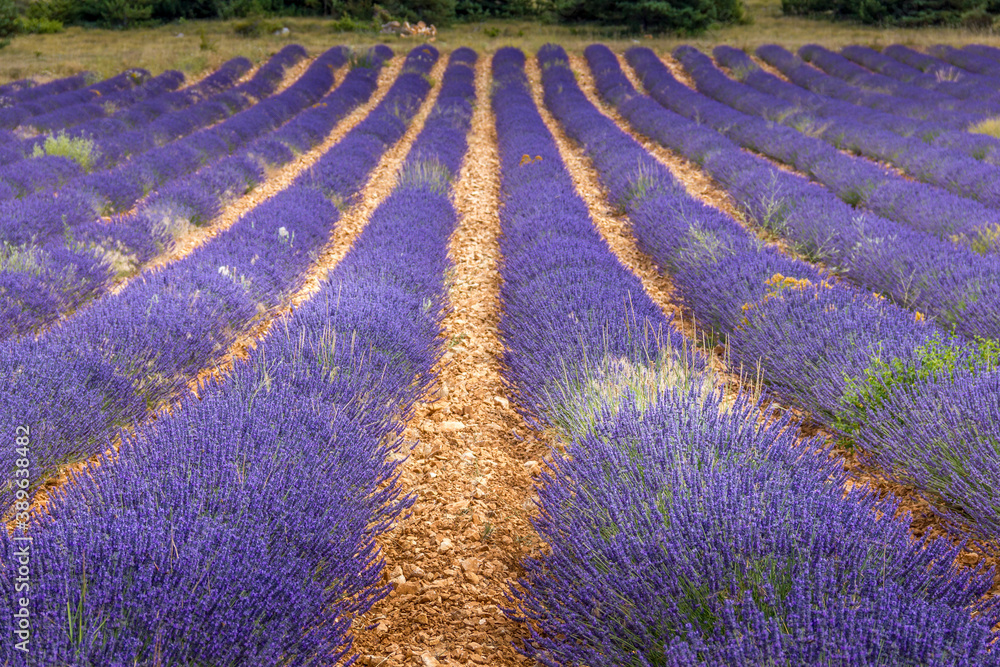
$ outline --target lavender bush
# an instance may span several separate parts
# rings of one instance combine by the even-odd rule
[[[150,76],[148,71],[141,69],[129,69],[113,77],[82,88],[66,90],[57,94],[48,94],[28,100],[22,100],[13,105],[0,109],[0,127],[10,129],[17,127],[32,118],[55,110],[92,101],[97,98],[132,88],[145,82]]]
[[[970,336],[995,337],[1000,322],[991,322],[1000,311],[1000,303],[995,303],[992,290],[980,291],[980,287],[1000,279],[998,259],[995,255],[983,256],[872,214],[859,212],[824,188],[817,187],[800,176],[779,169],[743,151],[718,134],[705,140],[711,142],[711,148],[681,149],[701,165],[727,189],[748,217],[778,236],[791,239],[798,253],[826,264],[835,271],[937,320],[943,325]],[[741,140],[760,143],[766,128],[756,121],[740,126],[746,117],[732,109],[696,93],[674,79],[651,50],[634,48],[626,54],[657,101],[714,127],[747,128],[733,131]],[[788,161],[814,165],[813,171],[823,170],[823,180],[833,183],[843,199],[863,202],[874,196],[879,171],[863,162],[853,173],[847,157],[823,155],[825,149],[793,134],[781,145]],[[890,182],[891,189],[878,191],[877,205],[900,216],[908,212],[895,193],[907,188]],[[913,225],[934,223],[928,216],[913,215]],[[678,140],[667,137],[673,132],[664,130],[660,139],[674,144]],[[817,152],[827,160],[815,160]],[[671,122],[680,117],[669,115]]]
[[[36,170],[47,158],[46,144],[57,138],[75,142],[86,142],[90,144],[94,162],[91,168],[96,167],[98,162],[107,169],[123,156],[114,154],[112,146],[127,133],[145,126],[166,114],[179,112],[203,100],[222,93],[233,86],[252,64],[246,58],[236,58],[226,63],[216,71],[194,85],[156,95],[120,110],[112,115],[81,123],[68,130],[64,128],[57,133],[14,140],[0,150],[0,181],[17,186],[11,197],[56,185],[60,182],[39,175],[25,176],[24,170]],[[35,158],[26,164],[24,158]],[[13,184],[10,179],[18,179]],[[67,107],[71,110],[78,107]]]
[[[670,271],[681,300],[703,324],[714,326],[729,339],[734,362],[750,369],[760,367],[768,387],[787,400],[807,408],[816,417],[861,445],[890,477],[914,486],[941,513],[967,534],[992,540],[1000,532],[995,491],[1000,482],[986,484],[996,467],[970,467],[970,461],[987,461],[994,456],[993,438],[976,436],[973,430],[949,427],[950,437],[941,437],[942,424],[980,424],[978,433],[988,433],[983,421],[985,412],[967,400],[944,404],[954,420],[941,421],[925,408],[935,395],[962,395],[973,378],[990,378],[1000,357],[994,340],[967,341],[950,335],[923,317],[886,302],[830,283],[823,275],[757,244],[735,222],[702,205],[677,205],[664,196],[648,198],[631,209],[630,216],[638,241],[663,269]],[[708,165],[729,164],[724,175],[744,170],[750,175],[753,162],[734,160],[725,139],[704,126],[696,125],[637,94],[620,70],[617,60],[605,47],[592,46],[586,51],[601,95],[617,107],[637,131]],[[602,159],[626,159],[623,148]],[[909,429],[901,440],[898,423]]]
[[[901,136],[892,131],[874,127],[870,116],[880,114],[855,105],[845,110],[827,110],[820,114],[807,113],[795,106],[732,81],[727,84],[725,77],[711,77],[711,84],[701,78],[711,73],[710,62],[690,47],[677,47],[676,56],[697,70],[696,80],[702,79],[700,91],[745,113],[764,117],[807,134],[815,135],[837,148],[847,150],[894,165],[916,179],[945,189],[995,208],[1000,205],[1000,187],[994,164],[986,164],[955,149],[928,145],[919,138]],[[779,47],[765,47],[773,51]]]
[[[350,620],[389,592],[380,582],[381,559],[373,539],[413,501],[400,493],[395,464],[386,460],[401,431],[401,420],[425,388],[440,351],[448,236],[458,220],[447,193],[410,183],[397,189],[382,203],[344,260],[328,275],[319,292],[282,323],[247,360],[237,364],[230,379],[207,386],[200,402],[159,420],[155,426],[125,440],[115,460],[103,462],[94,476],[57,497],[51,512],[30,527],[40,546],[42,661],[80,660],[113,664],[156,659],[166,663],[329,665],[350,654]],[[472,101],[471,51],[456,50],[420,143],[422,159],[430,159],[438,146],[442,165],[456,144],[464,146],[469,120],[455,122]],[[390,94],[394,101],[416,93],[419,74],[405,75]],[[410,62],[419,73],[435,54],[423,47]],[[281,563],[262,575],[260,562]],[[63,614],[67,605],[76,611],[67,625]],[[292,186],[305,192],[318,193],[314,187]]]
[[[86,439],[61,430],[60,407],[46,396],[57,391],[53,380],[23,387],[11,376],[3,391],[16,397],[29,390],[30,400],[50,413],[37,421],[38,443],[31,478],[39,482],[58,465],[102,452],[107,447],[108,424],[128,425],[174,394],[198,372],[220,358],[240,334],[247,332],[259,317],[282,303],[286,294],[293,291],[339,217],[338,209],[324,194],[333,194],[337,201],[350,201],[364,184],[367,173],[358,173],[359,165],[343,160],[346,154],[357,155],[351,135],[382,136],[386,143],[367,143],[371,151],[364,164],[370,172],[383,151],[402,136],[405,128],[389,110],[410,109],[407,123],[429,90],[424,76],[436,58],[437,52],[421,46],[408,58],[413,71],[399,78],[369,119],[359,125],[316,163],[331,178],[329,187],[316,184],[316,173],[305,173],[290,187],[243,216],[234,226],[181,261],[131,284],[124,290],[93,305],[81,314],[41,336],[40,343],[61,341],[92,352],[103,375],[129,387],[127,392],[110,394],[92,407],[96,413],[81,421],[93,425]],[[0,351],[15,368],[29,351],[19,342],[9,341]],[[4,508],[11,503],[10,487],[3,490]],[[94,395],[102,391],[102,385],[87,382]],[[335,165],[339,165],[350,177],[338,177]],[[354,190],[332,190],[347,182]],[[4,470],[14,465],[4,457]]]
[[[35,331],[108,289],[112,279],[135,272],[151,258],[169,247],[191,227],[205,224],[219,213],[225,204],[264,180],[261,145],[269,142],[282,144],[284,128],[311,126],[311,130],[300,134],[300,149],[317,144],[335,124],[373,92],[381,60],[377,58],[374,69],[362,68],[348,75],[337,89],[294,117],[291,122],[269,133],[266,124],[258,130],[261,135],[248,146],[237,146],[230,157],[199,167],[215,137],[210,133],[192,135],[190,146],[169,146],[138,159],[165,159],[177,178],[165,173],[164,185],[129,214],[108,221],[91,219],[86,213],[95,203],[74,189],[44,198],[32,197],[2,205],[20,214],[12,219],[10,234],[20,234],[18,245],[10,244],[10,257],[3,265],[0,280],[8,281],[0,309],[7,316],[0,319],[0,336]],[[290,86],[290,112],[317,93],[312,92],[333,81],[328,68],[346,62],[346,52],[338,47],[324,54],[299,83]],[[145,190],[140,182],[122,180],[100,181],[104,194],[124,207]],[[38,224],[61,222],[47,231],[48,242],[39,242]],[[224,142],[216,141],[216,149],[224,156],[229,150]],[[270,163],[273,167],[291,160],[291,153]],[[247,119],[244,128],[262,119],[259,114]],[[45,202],[48,216],[39,213],[39,201]],[[193,173],[183,174],[185,156]],[[151,174],[141,169],[135,175],[142,180]],[[270,114],[273,123],[282,121]]]
[[[0,93],[0,107],[9,107],[21,103],[33,101],[49,95],[53,95],[71,91],[86,86],[96,78],[93,73],[84,71],[67,77],[58,79],[42,84],[34,84],[33,80],[25,79],[19,80],[5,85]]]
[[[537,525],[551,551],[526,565],[527,572],[513,592],[514,613],[529,623],[525,653],[546,665],[835,664],[961,664],[989,660],[990,623],[970,618],[969,607],[992,619],[997,609],[974,602],[990,581],[981,573],[952,569],[954,547],[944,541],[911,543],[905,523],[891,520],[893,508],[856,489],[844,495],[842,474],[816,443],[796,443],[785,422],[760,427],[756,404],[744,397],[724,402],[708,375],[696,374],[683,383],[644,384],[643,401],[626,399],[594,411],[545,476]],[[675,209],[659,209],[661,225],[699,227],[698,214],[707,208],[689,200],[677,183],[582,96],[559,47],[546,46],[539,53],[548,107],[593,159],[612,200],[625,209],[674,201]],[[528,143],[545,148],[546,132],[526,90],[519,53],[501,49],[493,61],[499,85],[494,97],[503,170],[502,189],[506,198],[509,181],[523,203],[534,193],[533,221],[537,226],[567,207],[563,198],[550,204],[549,177],[541,187],[518,189],[525,164],[516,158]],[[579,343],[539,301],[523,312],[514,300],[506,310],[534,330],[532,338],[547,343],[550,356],[573,355]],[[619,320],[612,301],[606,309],[596,303],[586,319],[614,327]],[[532,353],[512,334],[505,338],[510,358]],[[533,409],[548,422],[563,406],[554,399]],[[577,253],[556,253],[557,245],[544,249],[571,272]],[[585,401],[590,388],[570,384],[566,389]],[[711,253],[687,255],[693,263],[710,263]],[[512,375],[512,382],[538,383],[528,373]],[[899,624],[882,617],[890,608],[899,612]],[[928,577],[913,586],[914,570]],[[616,284],[614,273],[607,272],[604,281]],[[632,173],[631,188],[622,172]]]
[[[983,115],[948,107],[936,109],[916,99],[895,96],[854,86],[824,73],[799,60],[779,47],[764,45],[757,50],[759,54],[768,54],[770,61],[783,60],[782,69],[794,83],[789,83],[763,70],[744,52],[727,46],[716,47],[712,52],[718,62],[729,69],[735,78],[763,93],[777,97],[815,113],[853,114],[857,105],[871,107],[874,111],[864,111],[864,119],[882,129],[906,136],[912,136],[932,145],[955,150],[975,159],[994,163],[1000,159],[1000,140],[990,136],[965,132],[967,127],[982,120]]]

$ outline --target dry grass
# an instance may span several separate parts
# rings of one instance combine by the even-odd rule
[[[989,135],[995,137],[1000,138],[1000,117],[991,117],[969,127],[968,131],[972,133],[979,133]]]
[[[19,36],[3,51],[0,60],[0,84],[31,75],[44,79],[71,74],[87,68],[105,77],[129,67],[143,67],[155,73],[176,68],[194,77],[239,54],[259,63],[286,43],[300,43],[315,54],[338,43],[365,47],[382,41],[405,51],[421,42],[419,38],[400,38],[370,33],[334,33],[330,21],[316,18],[286,18],[274,20],[290,28],[289,35],[246,38],[234,34],[235,21],[191,21],[128,31],[119,31],[73,27],[60,34]],[[590,43],[602,41],[618,52],[639,42],[663,53],[684,42],[708,48],[721,43],[748,49],[764,43],[779,43],[791,49],[812,42],[834,47],[850,44],[862,44],[878,47],[897,42],[918,47],[938,43],[964,44],[974,42],[1000,46],[1000,36],[955,28],[893,29],[781,16],[780,0],[748,0],[748,12],[753,24],[721,27],[696,38],[663,37],[634,40],[612,30],[551,25],[527,21],[492,21],[457,25],[439,30],[435,44],[444,51],[467,45],[486,55],[503,46],[515,46],[533,53],[545,42],[558,42],[573,53],[579,53]],[[202,49],[203,42],[212,48]]]

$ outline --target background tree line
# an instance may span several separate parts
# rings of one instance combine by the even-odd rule
[[[422,21],[441,27],[457,22],[504,18],[523,18],[572,24],[587,23],[619,27],[634,33],[699,33],[714,23],[744,22],[747,16],[742,0],[377,0],[216,0],[0,0],[0,35],[6,19],[19,25],[21,32],[54,32],[66,25],[85,25],[115,28],[123,28],[164,23],[180,19],[226,19],[265,16],[320,16],[334,18],[359,28],[370,28],[380,20]]]
[[[997,15],[1000,14],[1000,0],[782,0],[782,10],[784,14],[806,16],[836,20],[848,20],[871,25],[909,27],[920,27],[932,25],[962,27],[977,31],[993,30]]]

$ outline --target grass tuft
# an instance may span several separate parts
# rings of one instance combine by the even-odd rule
[[[967,132],[974,133],[983,134],[997,138],[1000,138],[1000,117],[992,117],[979,122],[969,127]]]
[[[426,188],[441,194],[448,194],[451,178],[451,174],[447,168],[435,159],[407,161],[400,171],[397,186],[401,188]]]
[[[0,270],[7,272],[26,273],[37,276],[42,274],[41,250],[37,246],[27,245],[16,246],[4,241],[0,248]]]

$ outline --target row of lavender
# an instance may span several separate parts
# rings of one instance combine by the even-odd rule
[[[276,97],[267,99],[183,140],[149,151],[106,173],[93,173],[76,186],[57,193],[34,196],[0,205],[0,215],[10,215],[3,229],[10,232],[0,271],[3,296],[0,306],[0,337],[34,332],[110,288],[118,279],[135,273],[160,252],[168,250],[193,227],[205,225],[221,212],[226,203],[252,189],[265,178],[265,167],[282,165],[292,160],[292,151],[306,150],[322,140],[333,124],[371,95],[378,69],[357,68],[332,94],[322,97],[334,82],[333,70],[347,62],[348,52],[341,46],[323,53],[297,81]],[[106,192],[116,184],[125,190],[119,198],[120,205],[130,205],[158,181],[163,187],[141,201],[134,211],[108,220],[96,218],[94,186],[99,185]],[[297,59],[301,46],[275,56],[271,78]],[[281,152],[273,146],[288,144]]]
[[[7,165],[0,170],[3,181],[10,181],[7,199],[23,197],[23,203],[5,202],[6,211],[37,207],[36,216],[48,213],[45,204],[50,204],[54,194],[39,191],[59,187],[71,190],[89,206],[83,211],[84,202],[76,204],[82,211],[76,215],[107,215],[129,209],[142,195],[162,184],[164,179],[176,177],[177,170],[191,169],[189,164],[211,159],[220,149],[213,144],[233,138],[207,128],[249,107],[274,92],[286,70],[307,55],[301,46],[290,45],[277,54],[246,83],[230,91],[224,91],[189,108],[181,107],[146,127],[142,127],[95,142],[89,155],[96,161],[89,170],[76,161],[57,155],[41,156]],[[206,154],[188,155],[200,144],[207,141]],[[172,172],[163,173],[172,160],[180,165]],[[20,160],[21,147],[15,147],[13,160]],[[37,144],[23,147],[33,152]],[[226,70],[229,79],[236,73]],[[275,104],[273,99],[267,101],[271,107]]]
[[[69,106],[86,103],[133,88],[145,82],[151,76],[148,71],[141,69],[129,69],[117,75],[84,87],[75,88],[71,87],[55,94],[47,94],[29,99],[16,100],[14,104],[0,108],[0,128],[12,129],[35,118]],[[59,86],[54,86],[49,92],[55,92]],[[87,79],[86,73],[77,76]]]
[[[746,360],[751,363],[755,354],[766,355],[774,366],[770,379],[788,396],[805,405],[871,451],[890,476],[917,487],[939,510],[987,539],[1000,535],[1000,518],[996,493],[998,461],[995,435],[1000,429],[1000,412],[994,387],[1000,382],[995,370],[1000,357],[994,340],[981,340],[975,345],[960,345],[960,352],[939,333],[913,350],[890,350],[884,345],[868,350],[840,350],[856,341],[831,331],[839,343],[808,354],[809,366],[789,364],[781,348],[802,349],[803,323],[783,324],[759,322],[766,329],[788,326],[784,338],[771,330],[753,342]],[[751,170],[751,162],[710,132],[700,139],[702,146],[694,147],[695,140],[678,136],[684,126],[668,113],[654,120],[655,111],[645,121],[644,132],[700,161],[744,206],[748,197],[772,206],[771,193],[742,177],[734,184],[733,171],[761,179],[769,174],[762,169]],[[902,286],[908,279],[913,289],[925,289],[928,282],[919,280],[922,275],[941,275],[952,262],[963,261],[942,252],[934,262],[925,255],[926,247],[901,244],[898,236],[888,236],[871,252],[876,258],[888,256],[898,261],[885,267],[896,272]],[[899,258],[910,252],[915,261],[925,260],[922,271],[904,271]],[[956,329],[995,339],[995,329],[976,329],[959,320]],[[651,69],[660,71],[650,81],[654,87],[666,75],[656,61]],[[649,54],[631,53],[631,60],[653,62]],[[766,205],[753,217],[766,222]],[[817,391],[815,384],[823,379],[824,392]],[[652,91],[663,102],[663,91]],[[816,223],[805,219],[805,229]],[[671,91],[680,87],[671,81]]]
[[[728,79],[724,76],[710,77],[706,67],[700,61],[696,66],[696,84],[702,93],[747,114],[760,116],[819,138],[836,147],[895,165],[914,178],[992,207],[1000,207],[1000,182],[995,165],[981,162],[974,156],[986,150],[976,142],[995,141],[965,133],[965,151],[947,147],[929,145],[916,136],[903,136],[879,125],[892,125],[892,118],[879,122],[882,113],[859,106],[843,104],[831,109],[829,104],[820,112],[802,110],[798,102],[793,103]],[[800,63],[797,58],[779,47],[769,46],[759,50],[763,57],[780,68],[783,61],[773,55],[778,52]],[[679,47],[676,55],[689,64],[697,53],[690,47]],[[755,81],[765,77],[775,81],[774,76],[761,74],[751,79]]]
[[[525,652],[547,665],[836,664],[953,664],[984,660],[997,607],[973,603],[989,586],[989,576],[951,568],[956,549],[940,540],[911,543],[905,523],[891,520],[895,508],[860,490],[843,491],[844,475],[816,442],[798,443],[785,422],[759,426],[758,406],[745,396],[725,401],[700,355],[694,354],[597,234],[531,98],[520,52],[504,49],[496,53],[494,102],[501,159],[504,317],[500,326],[507,350],[508,380],[534,420],[559,429],[570,444],[545,477],[538,528],[552,552],[526,564],[527,573],[514,593],[515,612],[531,629]],[[539,53],[547,107],[591,156],[615,204],[662,226],[681,221],[706,232],[722,216],[687,196],[660,165],[591,106],[579,90],[560,47],[546,47]],[[733,279],[728,267],[713,266],[719,283]],[[711,243],[700,262],[710,263]],[[775,264],[789,261],[771,252]],[[972,620],[969,606],[982,614]]]
[[[692,140],[680,151],[703,167],[724,186],[751,219],[781,237],[788,238],[802,255],[827,263],[830,269],[887,296],[971,337],[996,338],[1000,332],[1000,257],[994,254],[982,255],[871,213],[857,211],[825,188],[818,187],[802,176],[778,169],[762,159],[752,156],[715,132],[698,132],[711,140],[700,147]],[[844,192],[858,185],[853,179],[851,159],[793,132],[777,135],[777,141],[770,141],[774,129],[694,92],[673,78],[660,60],[648,49],[630,49],[627,56],[656,101],[713,127],[725,128],[733,137],[749,144],[774,147],[770,150],[794,162],[810,163],[812,171],[825,173],[825,179],[842,183]],[[916,228],[925,219],[930,226],[935,217],[921,207],[926,202],[936,203],[931,212],[942,212],[931,193],[916,193],[913,184],[898,180],[886,180],[879,194]],[[825,160],[813,161],[810,156],[817,149]]]
[[[796,84],[820,94],[839,98],[851,103],[871,106],[896,117],[927,117],[936,123],[961,129],[978,120],[996,114],[1000,109],[996,96],[982,95],[983,86],[990,83],[982,77],[970,74],[968,80],[962,79],[963,89],[975,83],[982,93],[971,100],[967,94],[960,100],[955,95],[935,87],[924,87],[866,70],[842,56],[816,45],[807,45],[798,50],[801,56],[818,67],[809,67],[804,61],[773,45],[758,47],[757,55],[787,73],[790,80]]]
[[[28,156],[45,156],[46,141],[53,142],[52,135],[38,137],[37,132],[52,132],[58,129],[63,136],[67,127],[78,125],[76,136],[91,136],[102,121],[107,120],[109,115],[124,116],[136,107],[146,110],[155,108],[158,100],[177,100],[189,97],[191,93],[175,91],[185,81],[182,72],[171,70],[151,79],[145,70],[128,70],[120,75],[81,90],[43,97],[36,102],[14,106],[0,112],[15,116],[10,122],[16,127],[19,122],[24,122],[17,132],[3,131],[3,142],[0,146],[0,163],[5,165]],[[47,157],[22,165],[20,169],[0,168],[0,199],[8,199],[25,190],[38,189],[79,174],[84,156],[75,161],[65,157]]]
[[[84,71],[70,76],[40,84],[36,84],[33,79],[22,79],[0,86],[0,109],[39,99],[43,97],[71,91],[88,85],[95,77],[93,73]]]
[[[757,53],[770,62],[781,63],[781,68],[792,84],[764,71],[744,53],[728,47],[717,47],[714,53],[722,65],[729,67],[734,77],[763,93],[779,98],[798,106],[819,118],[858,114],[867,123],[874,124],[878,129],[917,139],[940,148],[948,148],[975,159],[993,163],[1000,161],[1000,139],[982,134],[971,134],[965,131],[971,125],[984,119],[984,114],[949,108],[939,109],[926,99],[918,100],[889,94],[851,85],[808,65],[778,46],[766,45],[758,48]],[[855,105],[871,107],[859,111]],[[954,105],[959,101],[949,98]]]
[[[97,121],[117,111],[129,108],[143,101],[176,91],[184,81],[183,73],[176,70],[168,70],[155,77],[144,79],[141,74],[131,73],[131,79],[137,84],[132,87],[122,89],[99,97],[92,101],[59,107],[52,111],[31,118],[16,129],[35,133],[46,132],[50,133],[90,121]]]
[[[965,342],[914,314],[876,298],[826,282],[829,277],[802,263],[770,253],[766,262],[757,261],[758,244],[729,220],[726,227],[689,227],[682,217],[679,229],[667,228],[661,220],[633,215],[637,238],[662,267],[671,269],[685,305],[705,324],[730,339],[736,360],[751,368],[762,364],[767,382],[776,393],[806,408],[817,418],[855,439],[888,475],[917,488],[939,512],[988,540],[1000,536],[1000,516],[997,512],[1000,462],[994,443],[1000,424],[1000,393],[986,389],[1000,382],[1000,352],[995,341]],[[715,132],[664,109],[650,98],[637,94],[620,70],[617,59],[605,49],[594,47],[587,52],[602,96],[616,106],[636,131],[700,163],[741,203],[768,200],[769,169]],[[647,49],[627,54],[636,63],[650,56]],[[887,240],[872,247],[873,252],[892,244]],[[733,234],[744,240],[734,245]]]
[[[960,49],[942,45],[930,49],[931,56],[896,44],[879,53],[867,47],[848,46],[839,55],[816,45],[807,45],[798,50],[801,56],[817,67],[810,67],[778,47],[766,46],[758,49],[758,55],[781,67],[783,73],[800,86],[853,101],[877,96],[896,109],[893,114],[904,113],[917,116],[935,98],[949,98],[957,113],[941,116],[939,122],[978,133],[978,126],[963,109],[974,108],[985,111],[992,117],[1000,110],[1000,95],[996,92],[1000,82],[1000,51],[992,47],[972,44]],[[972,148],[984,140],[985,134],[967,134],[952,145],[979,158],[995,163],[999,159],[992,147]]]
[[[861,71],[838,66],[835,71],[848,74],[856,85],[892,85],[896,81],[907,83],[922,89],[938,92],[963,100],[969,105],[995,104],[1000,100],[1000,96],[988,88],[990,80],[976,75],[984,74],[995,79],[1000,73],[995,63],[992,64],[983,58],[991,58],[989,47],[971,45],[962,50],[950,48],[938,49],[939,58],[898,45],[892,45],[880,52],[867,47],[855,46],[846,47],[841,51],[843,56],[866,68]]]
[[[818,67],[811,67],[779,48],[767,46],[758,48],[758,55],[788,64],[795,77],[792,81],[815,92],[840,98],[853,104],[863,104],[886,112],[892,116],[927,117],[940,125],[963,129],[977,121],[995,114],[1000,110],[996,96],[980,95],[975,99],[959,99],[945,92],[900,81],[862,68],[843,56],[816,45],[807,45],[798,50],[801,56]],[[980,87],[990,83],[982,77],[970,74],[963,84],[975,83]],[[881,92],[873,92],[875,87]]]
[[[458,219],[447,192],[464,154],[474,94],[471,50],[454,51],[436,104],[402,171],[411,175],[381,204],[344,260],[330,272],[318,293],[277,326],[248,359],[237,363],[229,379],[206,386],[201,402],[160,418],[154,427],[124,441],[117,457],[52,500],[51,515],[33,523],[30,531],[41,576],[34,600],[40,631],[26,665],[70,661],[91,664],[135,664],[155,660],[164,664],[333,664],[351,652],[350,621],[386,594],[375,539],[411,502],[396,484],[396,464],[386,461],[401,431],[400,421],[425,388],[439,353],[448,237]],[[374,113],[289,190],[325,202],[324,223],[335,222],[339,214],[329,199],[351,202],[385,145],[398,139],[430,87],[424,79],[437,53],[424,45],[411,54],[405,72]],[[348,156],[358,158],[367,168],[351,165]],[[273,215],[270,229],[287,218]],[[436,174],[422,181],[413,174]]]
[[[960,76],[953,67],[940,63],[950,74],[933,86],[921,87],[865,70],[843,56],[814,45],[807,45],[798,52],[820,68],[812,67],[780,47],[769,45],[758,48],[757,52],[760,57],[778,67],[797,86],[771,85],[776,94],[794,102],[787,94],[802,90],[798,86],[827,95],[870,106],[873,99],[880,100],[880,107],[888,114],[862,114],[866,121],[879,122],[881,128],[906,135],[915,134],[930,143],[955,149],[977,159],[996,164],[1000,159],[996,149],[997,139],[989,135],[944,129],[965,130],[975,128],[979,121],[993,117],[1000,109],[1000,97],[983,93],[996,87],[998,81],[967,72]],[[936,98],[945,98],[945,105],[955,109],[936,114],[934,120],[938,127],[927,127],[921,132],[910,132],[913,123],[899,114],[920,116]],[[843,55],[851,53],[865,61],[884,59],[903,69],[908,67],[866,47],[847,47]],[[968,100],[965,91],[979,91],[975,100]],[[938,87],[957,85],[960,78],[959,89]],[[877,91],[871,90],[870,86],[878,86]],[[963,99],[953,99],[958,93]],[[758,83],[766,78],[760,76]]]
[[[804,113],[796,105],[753,90],[751,100],[740,101],[730,93],[713,89],[705,92],[713,96],[724,94],[726,98],[719,99],[746,112],[763,116],[786,125],[808,129],[835,146],[894,165],[914,178],[943,188],[993,207],[1000,207],[1000,179],[993,164],[984,164],[978,158],[983,156],[982,138],[970,136],[953,147],[931,146],[916,136],[901,136],[893,131],[879,127],[874,117],[880,114],[862,106],[826,110],[821,114]],[[769,46],[760,48],[757,52],[765,61],[783,71],[792,71],[803,62],[780,47]]]
[[[171,70],[151,79],[141,70],[132,70],[74,93],[70,100],[65,96],[43,96],[35,105],[39,115],[26,116],[17,133],[4,129],[4,143],[0,150],[0,165],[33,156],[35,147],[43,147],[45,136],[38,136],[38,132],[53,132],[57,130],[72,137],[96,138],[108,135],[113,131],[127,131],[142,123],[148,123],[164,113],[191,105],[230,87],[253,66],[247,58],[239,57],[229,61],[194,85],[177,90],[184,80],[183,73]],[[70,84],[78,79],[82,83],[88,77],[84,74],[64,80]],[[129,87],[129,82],[142,84]],[[53,92],[61,90],[58,85]]]
[[[280,57],[263,66],[251,80],[232,89],[251,65],[246,58],[233,59],[196,84],[180,90],[166,92],[120,110],[112,115],[79,124],[67,131],[64,126],[58,133],[30,136],[20,140],[7,142],[0,150],[0,199],[10,199],[48,188],[60,187],[90,171],[109,169],[128,157],[148,150],[226,117],[257,100],[247,92],[252,89],[264,96],[269,95],[282,76],[287,60],[306,56],[304,52],[297,48],[283,50]],[[78,108],[72,105],[64,110],[68,113]],[[72,152],[72,148],[81,148],[80,152]]]
[[[670,107],[690,118],[696,116],[744,147],[788,164],[826,186],[847,203],[869,210],[914,229],[966,247],[982,254],[1000,252],[993,231],[1000,223],[1000,211],[928,184],[907,180],[865,159],[848,155],[817,138],[781,125],[774,125],[754,115],[747,115],[712,99],[687,92],[683,99],[670,96]],[[755,90],[730,80],[716,68],[707,57],[693,49],[678,49],[678,55],[701,89],[720,99],[743,99],[739,106],[753,105]],[[796,88],[763,71],[743,52],[729,47],[716,47],[715,54],[718,61],[734,72],[740,72],[745,83],[767,80],[783,87]],[[939,254],[952,252],[948,245],[917,236],[917,243],[928,244]],[[954,263],[981,262],[969,253],[957,252]]]
[[[332,206],[315,188],[289,188],[248,213],[225,232],[180,261],[132,283],[36,339],[25,338],[0,345],[0,364],[5,370],[2,410],[13,421],[33,424],[39,438],[30,470],[35,485],[63,464],[101,453],[117,427],[130,425],[179,392],[203,369],[217,361],[239,336],[250,330],[262,314],[280,305],[326,241]],[[394,108],[405,119],[414,112],[427,91],[423,78],[435,59],[421,51],[410,55],[408,66],[414,70],[396,83],[374,113],[325,155],[299,182],[330,182],[343,202],[357,193],[382,151],[402,134],[401,120],[391,115]],[[332,127],[348,109],[367,95],[342,99],[339,107],[318,107],[311,120],[319,125],[297,124],[299,132]],[[372,94],[376,71],[358,75],[356,92]],[[13,487],[3,488],[3,510],[8,509],[13,498]],[[370,55],[377,63],[392,52],[381,46]],[[2,470],[13,470],[13,459],[4,452]],[[320,115],[328,108],[334,112],[329,119]]]

